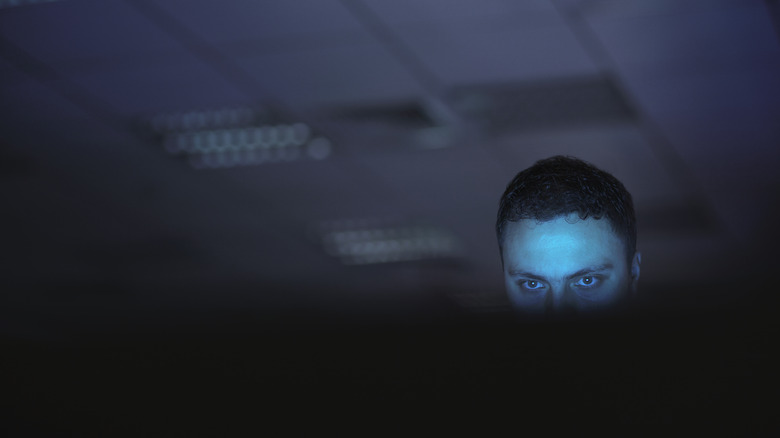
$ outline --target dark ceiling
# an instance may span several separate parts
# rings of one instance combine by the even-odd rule
[[[283,1],[103,0],[21,1],[0,1],[0,186],[3,202],[3,331],[33,335],[56,331],[66,321],[87,325],[171,313],[200,315],[237,309],[275,312],[280,309],[427,309],[450,305],[486,310],[503,308],[500,266],[493,226],[499,196],[512,176],[538,159],[557,154],[577,155],[617,175],[634,195],[639,217],[639,247],[644,256],[642,279],[647,291],[679,290],[681,285],[747,282],[774,266],[780,154],[780,48],[776,24],[777,2],[734,0],[643,1],[639,0],[403,0]],[[333,241],[355,238],[362,241],[338,250]],[[217,153],[222,140],[244,145]]]

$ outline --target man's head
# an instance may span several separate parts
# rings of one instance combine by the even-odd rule
[[[513,306],[521,311],[538,314],[576,312],[605,310],[623,302],[636,289],[641,259],[636,250],[636,222],[632,198],[621,182],[610,174],[576,158],[556,156],[538,162],[517,174],[507,187],[500,201],[496,229],[502,260],[506,288]]]

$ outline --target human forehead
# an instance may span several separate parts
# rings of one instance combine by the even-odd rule
[[[569,270],[578,270],[589,265],[611,263],[617,267],[622,265],[624,250],[622,241],[615,233],[607,220],[588,218],[583,220],[575,215],[559,217],[549,221],[542,222],[532,219],[524,219],[507,224],[503,248],[504,263],[508,270],[520,269],[551,273],[558,273]]]

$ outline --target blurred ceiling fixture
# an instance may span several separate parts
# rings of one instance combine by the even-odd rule
[[[372,104],[339,108],[328,111],[324,117],[328,121],[346,126],[353,133],[361,131],[372,137],[379,135],[386,139],[393,138],[396,144],[406,145],[420,149],[440,149],[452,146],[465,137],[462,120],[443,100],[432,97],[379,104]]]
[[[448,231],[436,227],[417,225],[385,226],[375,223],[370,223],[365,222],[348,222],[331,224],[321,227],[320,236],[322,245],[327,253],[337,258],[345,265],[360,265],[458,257],[462,255],[462,243]]]
[[[448,100],[454,109],[463,119],[474,122],[490,133],[498,133],[510,131],[542,129],[553,129],[565,126],[634,121],[637,114],[621,90],[611,78],[601,75],[573,77],[492,85],[478,85],[458,88],[451,91]]]
[[[372,135],[382,132],[385,137],[396,136],[396,142],[411,145],[420,149],[439,149],[452,146],[467,139],[522,131],[552,129],[596,124],[634,122],[637,118],[637,113],[623,92],[609,75],[582,75],[569,77],[506,83],[477,84],[455,87],[440,98],[424,98],[408,101],[356,106],[330,110],[326,115],[327,119],[354,131],[364,129]]]
[[[312,135],[311,128],[305,123],[283,123],[267,112],[248,108],[225,108],[211,111],[195,111],[176,113],[159,114],[151,118],[148,122],[154,132],[155,136],[167,152],[176,156],[185,156],[192,167],[197,169],[212,168],[222,168],[294,161],[304,159],[323,160],[331,154],[331,142],[324,137]]]
[[[16,7],[32,5],[34,4],[49,3],[57,1],[62,1],[60,0],[0,0],[0,9],[4,9]]]

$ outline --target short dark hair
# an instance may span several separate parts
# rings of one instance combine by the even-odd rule
[[[508,185],[500,201],[496,225],[496,230],[500,251],[502,251],[505,227],[507,222],[525,219],[534,219],[543,222],[573,213],[577,213],[580,219],[592,218],[599,219],[606,217],[613,230],[625,245],[629,267],[636,249],[637,227],[632,197],[621,182],[610,174],[588,163],[577,158],[559,155],[538,161],[530,167],[518,173]]]

